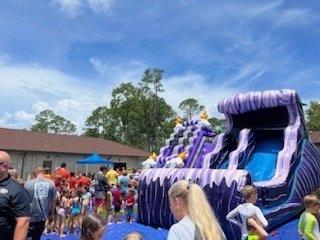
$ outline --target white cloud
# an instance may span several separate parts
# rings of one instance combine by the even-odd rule
[[[261,52],[268,52],[270,54],[281,45],[289,49],[288,43],[283,41],[279,36],[272,32],[278,28],[297,27],[303,28],[307,25],[319,21],[320,14],[312,8],[288,8],[284,6],[283,1],[279,1],[253,2],[243,4],[243,1],[224,2],[216,3],[206,9],[200,8],[195,8],[197,14],[196,17],[199,23],[204,23],[209,25],[208,31],[204,31],[199,33],[196,43],[189,44],[188,48],[184,47],[188,57],[195,55],[198,62],[202,54],[207,57],[208,53],[220,62],[232,65],[238,57],[230,58],[230,52],[235,49],[238,56],[240,50],[244,54],[248,54],[249,57],[255,56]],[[211,51],[198,44],[211,38],[214,40],[219,40],[225,42],[228,46],[226,50],[228,54],[222,54],[218,51],[218,55],[215,50]],[[264,34],[259,36],[256,32],[256,26],[259,22],[264,28]],[[193,54],[189,54],[188,49],[192,49]],[[256,59],[262,59],[259,55]]]
[[[111,81],[115,83],[121,82],[125,82],[130,81],[135,82],[139,79],[140,79],[144,71],[147,67],[144,63],[134,60],[121,60],[117,61],[117,63],[112,62],[102,62],[100,59],[93,57],[89,59],[95,69],[99,74],[101,78],[106,79],[110,82]]]
[[[314,21],[314,20],[319,19],[319,14],[316,14],[308,9],[286,9],[288,10],[283,10],[279,15],[275,23],[275,26],[287,26],[304,25]]]
[[[6,53],[2,53],[4,54],[0,54],[0,66],[3,65],[4,65],[9,62],[10,58],[10,55]]]
[[[55,69],[45,68],[36,64],[15,66],[7,65],[0,65],[0,80],[1,90],[0,95],[3,100],[0,109],[2,109],[3,115],[0,111],[0,126],[4,127],[19,128],[30,128],[33,122],[35,115],[41,111],[49,109],[71,121],[77,126],[77,132],[81,133],[86,119],[96,107],[109,104],[111,97],[111,91],[122,82],[126,82],[131,81],[135,83],[140,79],[146,66],[138,61],[134,61],[111,63],[101,62],[97,57],[90,60],[98,73],[99,77],[90,82],[88,79],[83,79],[69,75]]]
[[[64,111],[65,111],[71,108],[75,109],[80,107],[82,104],[80,104],[77,100],[73,99],[65,99],[58,101],[56,107],[58,109],[63,112]],[[86,105],[86,103],[85,103],[82,105]]]
[[[35,115],[42,110],[49,109],[71,121],[77,125],[78,131],[80,133],[84,125],[85,120],[96,107],[106,104],[108,102],[106,92],[110,91],[107,86],[97,86],[81,79],[72,77],[57,70],[38,67],[36,66],[0,66],[0,83],[2,87],[0,95],[3,99],[1,107],[8,109],[4,114],[0,114],[0,124],[2,127],[25,128],[30,128],[33,122]]]
[[[114,1],[115,0],[87,0],[89,5],[91,9],[97,13],[102,12],[102,13],[106,13],[110,12],[112,5]]]
[[[82,6],[83,5],[82,0],[54,0],[54,2],[58,4],[61,7],[62,11],[66,12],[70,17],[74,17],[78,15]]]
[[[16,112],[15,112],[13,116],[18,119],[22,120],[23,121],[32,121],[34,117],[33,115],[28,113],[25,111],[18,111]]]
[[[34,115],[23,110],[22,110],[11,113],[5,112],[0,118],[0,125],[1,127],[14,128],[24,129],[25,128],[29,128],[32,123],[34,119]]]
[[[217,110],[217,105],[219,101],[226,97],[232,96],[239,92],[239,90],[232,88],[222,87],[221,85],[215,84],[210,83],[205,77],[199,74],[193,73],[189,73],[181,76],[174,76],[164,79],[163,83],[165,91],[163,96],[169,104],[173,106],[174,110],[181,114],[178,108],[179,104],[184,100],[188,98],[193,98],[197,99],[200,104],[205,106],[206,109],[211,116],[212,117],[223,117]]]
[[[267,65],[261,62],[255,61],[257,62],[252,62],[244,64],[243,66],[239,67],[238,71],[232,76],[228,78],[222,83],[221,82],[221,86],[226,88],[240,83],[241,81],[241,87],[247,86],[254,81],[255,81],[267,71],[268,69]]]
[[[71,17],[75,17],[79,15],[83,9],[87,7],[94,11],[96,13],[103,13],[105,14],[110,12],[114,0],[53,0],[53,3],[58,5],[61,9],[61,10],[65,12]]]
[[[226,18],[238,18],[240,22],[252,21],[254,19],[262,19],[274,24],[276,26],[302,25],[307,24],[319,18],[319,14],[311,9],[301,8],[287,8],[283,6],[283,1],[282,0],[278,1],[268,1],[265,3],[260,3],[262,2],[243,4],[242,2],[230,3],[223,3],[219,12],[218,16]]]
[[[45,110],[51,108],[48,103],[40,101],[37,102],[33,104],[32,105],[32,109],[35,110],[33,111],[37,113]]]

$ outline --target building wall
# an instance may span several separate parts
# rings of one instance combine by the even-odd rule
[[[80,171],[94,173],[98,171],[100,166],[98,165],[89,165],[88,167],[85,165],[78,165],[76,168],[76,162],[81,159],[86,157],[89,155],[77,154],[70,154],[50,153],[28,152],[7,151],[10,155],[12,159],[12,163],[14,168],[18,170],[20,176],[24,179],[26,179],[28,175],[32,175],[33,170],[37,166],[44,166],[44,163],[50,164],[47,167],[51,165],[51,171],[58,167],[64,162],[67,164],[67,168],[71,171]],[[141,162],[145,160],[145,157],[140,157],[106,156],[101,156],[110,160],[115,163],[125,163],[127,168],[133,168],[137,169],[141,168]]]

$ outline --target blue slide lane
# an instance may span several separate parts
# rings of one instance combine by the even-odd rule
[[[249,159],[248,163],[246,165],[245,169],[250,172],[253,179],[253,181],[262,181],[271,179],[275,173],[276,163],[278,152],[282,150],[283,146],[283,139],[264,139],[257,142],[254,151]]]

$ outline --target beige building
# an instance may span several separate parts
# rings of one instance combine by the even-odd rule
[[[139,169],[141,166],[141,162],[147,158],[148,153],[142,150],[131,147],[111,141],[99,138],[88,137],[69,135],[65,135],[44,133],[21,130],[16,130],[0,128],[0,149],[8,152],[12,156],[13,167],[17,169],[20,175],[25,179],[28,175],[32,173],[34,168],[39,165],[50,168],[52,170],[60,166],[60,164],[64,162],[67,164],[67,168],[72,171],[76,171],[76,162],[94,153],[100,154],[103,158],[110,159],[114,164],[114,168],[122,167]],[[88,167],[88,171],[92,173],[98,171],[100,165],[92,165]],[[85,171],[86,165],[78,165],[78,171]]]
[[[309,132],[309,137],[312,142],[320,149],[320,131],[312,131],[314,132]]]

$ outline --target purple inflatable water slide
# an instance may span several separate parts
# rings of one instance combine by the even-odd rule
[[[145,170],[140,174],[138,222],[155,227],[169,228],[175,221],[170,211],[167,193],[171,185],[176,181],[182,179],[191,180],[202,186],[213,208],[228,239],[240,239],[240,229],[227,221],[225,216],[243,200],[240,193],[245,185],[252,184],[258,188],[258,205],[263,211],[269,222],[269,231],[294,218],[302,211],[302,203],[303,197],[317,189],[320,185],[320,155],[316,147],[309,141],[300,100],[295,90],[271,90],[262,92],[251,92],[244,94],[239,94],[231,98],[222,100],[218,105],[218,110],[226,116],[226,128],[223,133],[215,135],[209,126],[205,126],[189,139],[192,147],[186,146],[183,150],[189,150],[184,168],[174,169],[162,168],[165,158],[160,159],[158,163],[159,168]],[[183,127],[187,127],[185,123]]]
[[[216,134],[212,129],[210,125],[204,123],[205,120],[200,120],[195,119],[193,120],[189,120],[175,127],[174,132],[170,136],[170,138],[165,141],[166,145],[160,149],[159,155],[157,158],[157,163],[158,167],[163,167],[166,162],[176,157],[180,152],[186,152],[188,158],[184,161],[185,163],[185,167],[201,167],[197,164],[203,160],[198,159],[203,159],[205,154],[212,151],[212,144],[213,138]]]

